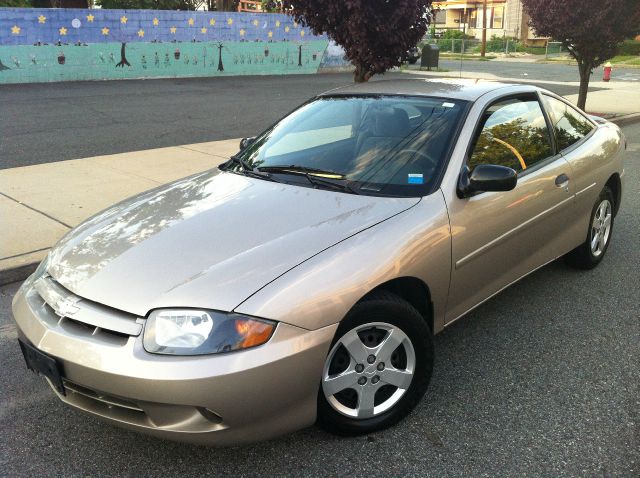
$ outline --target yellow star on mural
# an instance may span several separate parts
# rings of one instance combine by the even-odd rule
[[[109,28],[105,27],[100,31],[102,31],[102,35],[103,35],[107,36],[109,33]]]
[[[129,19],[125,16],[123,16],[120,18],[120,22],[123,24],[126,24],[128,20]]]
[[[90,14],[86,16],[88,22],[92,23],[94,22],[94,18],[96,18],[91,14]]]
[[[193,18],[189,18],[188,20],[188,24],[191,26],[195,25],[194,24],[194,20]]]
[[[177,30],[178,29],[174,26],[170,27],[170,32],[173,34],[175,34]]]
[[[212,26],[214,26],[216,22],[215,19],[210,19],[209,24]]]
[[[233,24],[233,20],[232,18],[228,18],[227,23],[228,25],[232,25]]]
[[[268,37],[271,38],[273,37],[273,32],[271,31],[268,32]]]
[[[59,30],[59,34],[63,36],[66,36],[67,32],[67,29],[65,27],[61,27]]]
[[[245,35],[245,31],[244,29],[240,29],[239,34],[240,32],[240,36],[244,36]]]
[[[257,19],[254,19],[256,20],[252,20],[254,21],[252,22],[254,26],[258,26],[259,23]]]
[[[200,30],[202,34],[206,34],[207,33],[207,29],[206,27],[202,27],[201,30]]]
[[[137,35],[141,38],[143,38],[145,33],[144,30],[140,29],[137,33]]]
[[[153,18],[152,22],[154,26],[158,26],[159,24],[159,19],[157,18]]]
[[[278,27],[280,27],[281,23],[279,20],[275,22],[275,26]]]
[[[290,27],[288,26],[285,27],[285,32],[289,32],[290,31]]]
[[[46,17],[42,15],[41,14],[38,18],[38,23],[43,24],[46,22]]]
[[[20,34],[21,28],[16,25],[14,25],[11,29],[11,33],[15,35],[16,35]]]
[[[305,35],[305,31],[303,30],[300,31],[300,36],[304,37],[303,36]]]

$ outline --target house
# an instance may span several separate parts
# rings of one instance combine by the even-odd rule
[[[514,37],[529,45],[540,45],[545,43],[547,39],[536,37],[534,32],[528,27],[529,17],[523,8],[521,0],[472,0],[449,0],[433,2],[433,6],[437,9],[434,20],[436,31],[441,31],[454,29],[462,31],[479,39],[482,37],[483,23],[483,8],[486,3],[487,10],[486,14],[487,22],[487,37],[496,36]]]

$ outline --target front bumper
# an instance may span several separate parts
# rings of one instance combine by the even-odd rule
[[[317,393],[324,361],[338,324],[312,331],[280,323],[268,344],[244,351],[218,355],[191,357],[173,357],[149,354],[142,347],[142,335],[126,337],[95,332],[59,318],[44,302],[28,280],[13,300],[13,313],[21,338],[58,360],[62,367],[67,394],[59,398],[70,405],[101,417],[113,423],[168,439],[225,446],[261,440],[308,426],[315,422]]]

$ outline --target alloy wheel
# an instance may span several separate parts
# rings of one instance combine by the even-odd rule
[[[410,387],[415,372],[416,358],[414,347],[407,335],[398,327],[387,323],[375,322],[359,326],[344,334],[335,344],[328,355],[323,372],[322,388],[325,398],[332,408],[341,414],[352,418],[365,419],[380,415],[394,406]]]
[[[609,200],[604,199],[597,208],[592,222],[591,229],[590,244],[591,252],[594,257],[599,257],[604,251],[610,236],[612,217],[612,206]]]

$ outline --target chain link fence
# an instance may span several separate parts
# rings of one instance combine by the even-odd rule
[[[487,54],[527,54],[540,55],[541,58],[545,58],[567,54],[567,52],[562,46],[561,42],[549,42],[544,46],[535,47],[531,46],[526,46],[520,41],[514,38],[502,37],[494,37],[486,41],[486,50]],[[481,51],[482,45],[481,40],[476,39],[454,38],[441,38],[437,39],[427,39],[424,43],[436,44],[442,54],[446,54],[479,55]]]

